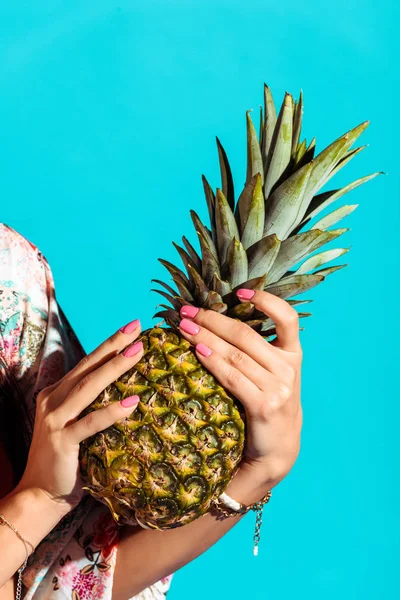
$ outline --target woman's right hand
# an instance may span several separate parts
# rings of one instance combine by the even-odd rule
[[[61,515],[68,512],[78,504],[83,494],[78,462],[79,446],[81,441],[103,430],[131,414],[139,402],[139,396],[132,396],[120,402],[114,402],[79,419],[81,413],[105,388],[137,363],[143,354],[143,346],[141,342],[134,342],[140,332],[140,322],[137,320],[127,325],[113,335],[90,354],[84,357],[77,366],[56,383],[44,389],[38,394],[32,442],[25,471],[21,480],[13,493],[29,489],[41,492],[53,501]]]

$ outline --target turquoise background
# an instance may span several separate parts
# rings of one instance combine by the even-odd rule
[[[168,600],[302,598],[309,600],[399,598],[399,526],[398,439],[399,406],[397,389],[399,322],[397,314],[399,199],[398,156],[398,40],[399,10],[395,2],[350,0],[297,2],[225,1],[46,1],[24,2],[16,0],[0,6],[1,220],[18,229],[40,247],[52,265],[60,301],[88,352],[118,327],[138,315],[149,326],[157,298],[150,290],[150,278],[166,276],[156,257],[176,259],[171,243],[184,233],[195,239],[187,211],[194,207],[206,216],[200,175],[205,172],[214,187],[220,184],[214,136],[218,134],[230,156],[238,188],[245,175],[245,111],[262,103],[262,84],[267,81],[279,103],[286,89],[297,95],[301,87],[305,95],[305,134],[309,140],[315,133],[319,150],[359,121],[372,120],[362,142],[371,146],[337,176],[336,186],[379,169],[389,173],[346,196],[346,202],[361,205],[344,223],[352,229],[339,242],[351,247],[348,267],[311,292],[313,314],[301,336],[304,350],[303,396],[304,418],[301,455],[291,472],[277,488],[265,514],[259,559],[251,557],[254,515],[250,515],[214,547],[184,569],[175,578]]]

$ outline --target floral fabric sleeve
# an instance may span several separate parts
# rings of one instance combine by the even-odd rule
[[[85,353],[56,299],[52,272],[46,259],[36,247],[13,229],[0,222],[0,353],[18,381],[27,401],[30,412],[34,414],[36,397],[40,390],[57,381],[78,363]],[[25,600],[107,600],[112,598],[112,586],[118,548],[118,527],[113,520],[108,509],[87,495],[77,508],[69,513],[40,544],[24,572]],[[136,595],[134,600],[164,600],[170,584],[170,576]]]

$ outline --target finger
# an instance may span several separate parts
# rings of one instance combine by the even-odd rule
[[[240,289],[235,293],[239,299],[246,302],[250,301],[257,309],[271,318],[275,325],[277,337],[273,345],[287,351],[295,352],[300,349],[299,330],[299,320],[297,311],[284,300],[274,295],[264,291],[257,291],[246,289]]]
[[[251,414],[255,412],[258,404],[261,402],[262,394],[257,386],[246,377],[237,369],[228,363],[218,354],[203,344],[198,344],[195,349],[197,358],[215,377],[224,388],[228,390],[241,402],[248,413]]]
[[[55,391],[55,406],[59,405],[76,385],[81,380],[86,376],[97,369],[108,361],[136,339],[140,333],[141,327],[140,321],[136,319],[123,327],[106,340],[92,352],[86,356],[68,373],[63,377]]]
[[[106,407],[93,411],[67,428],[67,433],[70,437],[72,443],[78,444],[85,439],[95,434],[108,428],[118,421],[129,416],[136,408],[140,400],[139,396],[135,395],[126,398],[121,401],[111,403]]]
[[[286,363],[276,350],[260,335],[250,327],[241,321],[226,316],[211,310],[198,309],[192,320],[198,325],[203,326],[218,336],[239,349],[250,357],[263,368],[267,370],[277,377],[285,376]],[[189,310],[189,314],[194,314],[193,307],[182,306],[180,313],[183,316]]]
[[[180,333],[194,345],[202,343],[222,357],[228,363],[237,369],[261,390],[266,390],[274,376],[244,352],[237,347],[227,342],[205,327],[201,327],[196,323],[188,319],[184,319],[179,323]]]
[[[139,361],[143,354],[143,345],[141,341],[138,341],[129,346],[123,353],[119,354],[104,364],[94,371],[84,376],[69,393],[62,404],[54,411],[54,419],[60,429],[72,420],[77,418],[82,411],[108,386],[130,369]]]

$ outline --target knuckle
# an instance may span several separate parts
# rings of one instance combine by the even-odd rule
[[[242,340],[253,340],[256,336],[257,335],[253,329],[247,325],[241,323],[241,327],[239,329],[239,335]]]
[[[45,402],[48,398],[53,388],[53,386],[48,386],[40,390],[36,397],[36,404],[39,405]]]
[[[233,326],[233,333],[235,338],[237,337],[242,340],[244,339],[245,340],[254,335],[253,331],[250,327],[239,321],[236,321],[234,325]]]
[[[124,334],[121,335],[121,332],[118,330],[108,338],[105,342],[106,345],[113,348],[120,345],[121,341],[121,338]]]
[[[88,364],[90,360],[90,355],[86,355],[80,360],[79,364],[79,368],[85,368]]]
[[[297,373],[295,368],[291,365],[287,365],[285,369],[285,373],[284,378],[285,376],[285,382],[290,386],[294,384],[296,377]]]
[[[75,386],[73,392],[77,393],[82,391],[86,389],[92,378],[90,374],[88,374],[78,381]]]
[[[95,411],[90,411],[84,418],[84,424],[86,428],[90,430],[93,429],[95,417]]]
[[[50,413],[48,413],[43,416],[42,422],[44,427],[46,431],[50,433],[56,430],[57,429],[55,421],[53,415]]]
[[[235,348],[229,353],[228,358],[229,363],[233,365],[238,365],[242,363],[244,358],[244,354],[239,350]]]
[[[299,322],[299,317],[297,311],[293,308],[291,306],[289,311],[288,309],[288,313],[286,317],[286,323],[293,326],[298,326]]]
[[[291,388],[287,385],[283,383],[281,383],[279,387],[279,393],[278,391],[279,396],[283,402],[285,402],[289,400],[292,394],[292,392]]]
[[[276,412],[281,408],[284,403],[284,399],[282,398],[281,391],[279,388],[278,390],[274,390],[269,393],[268,401],[266,404],[268,408],[269,414]]]

